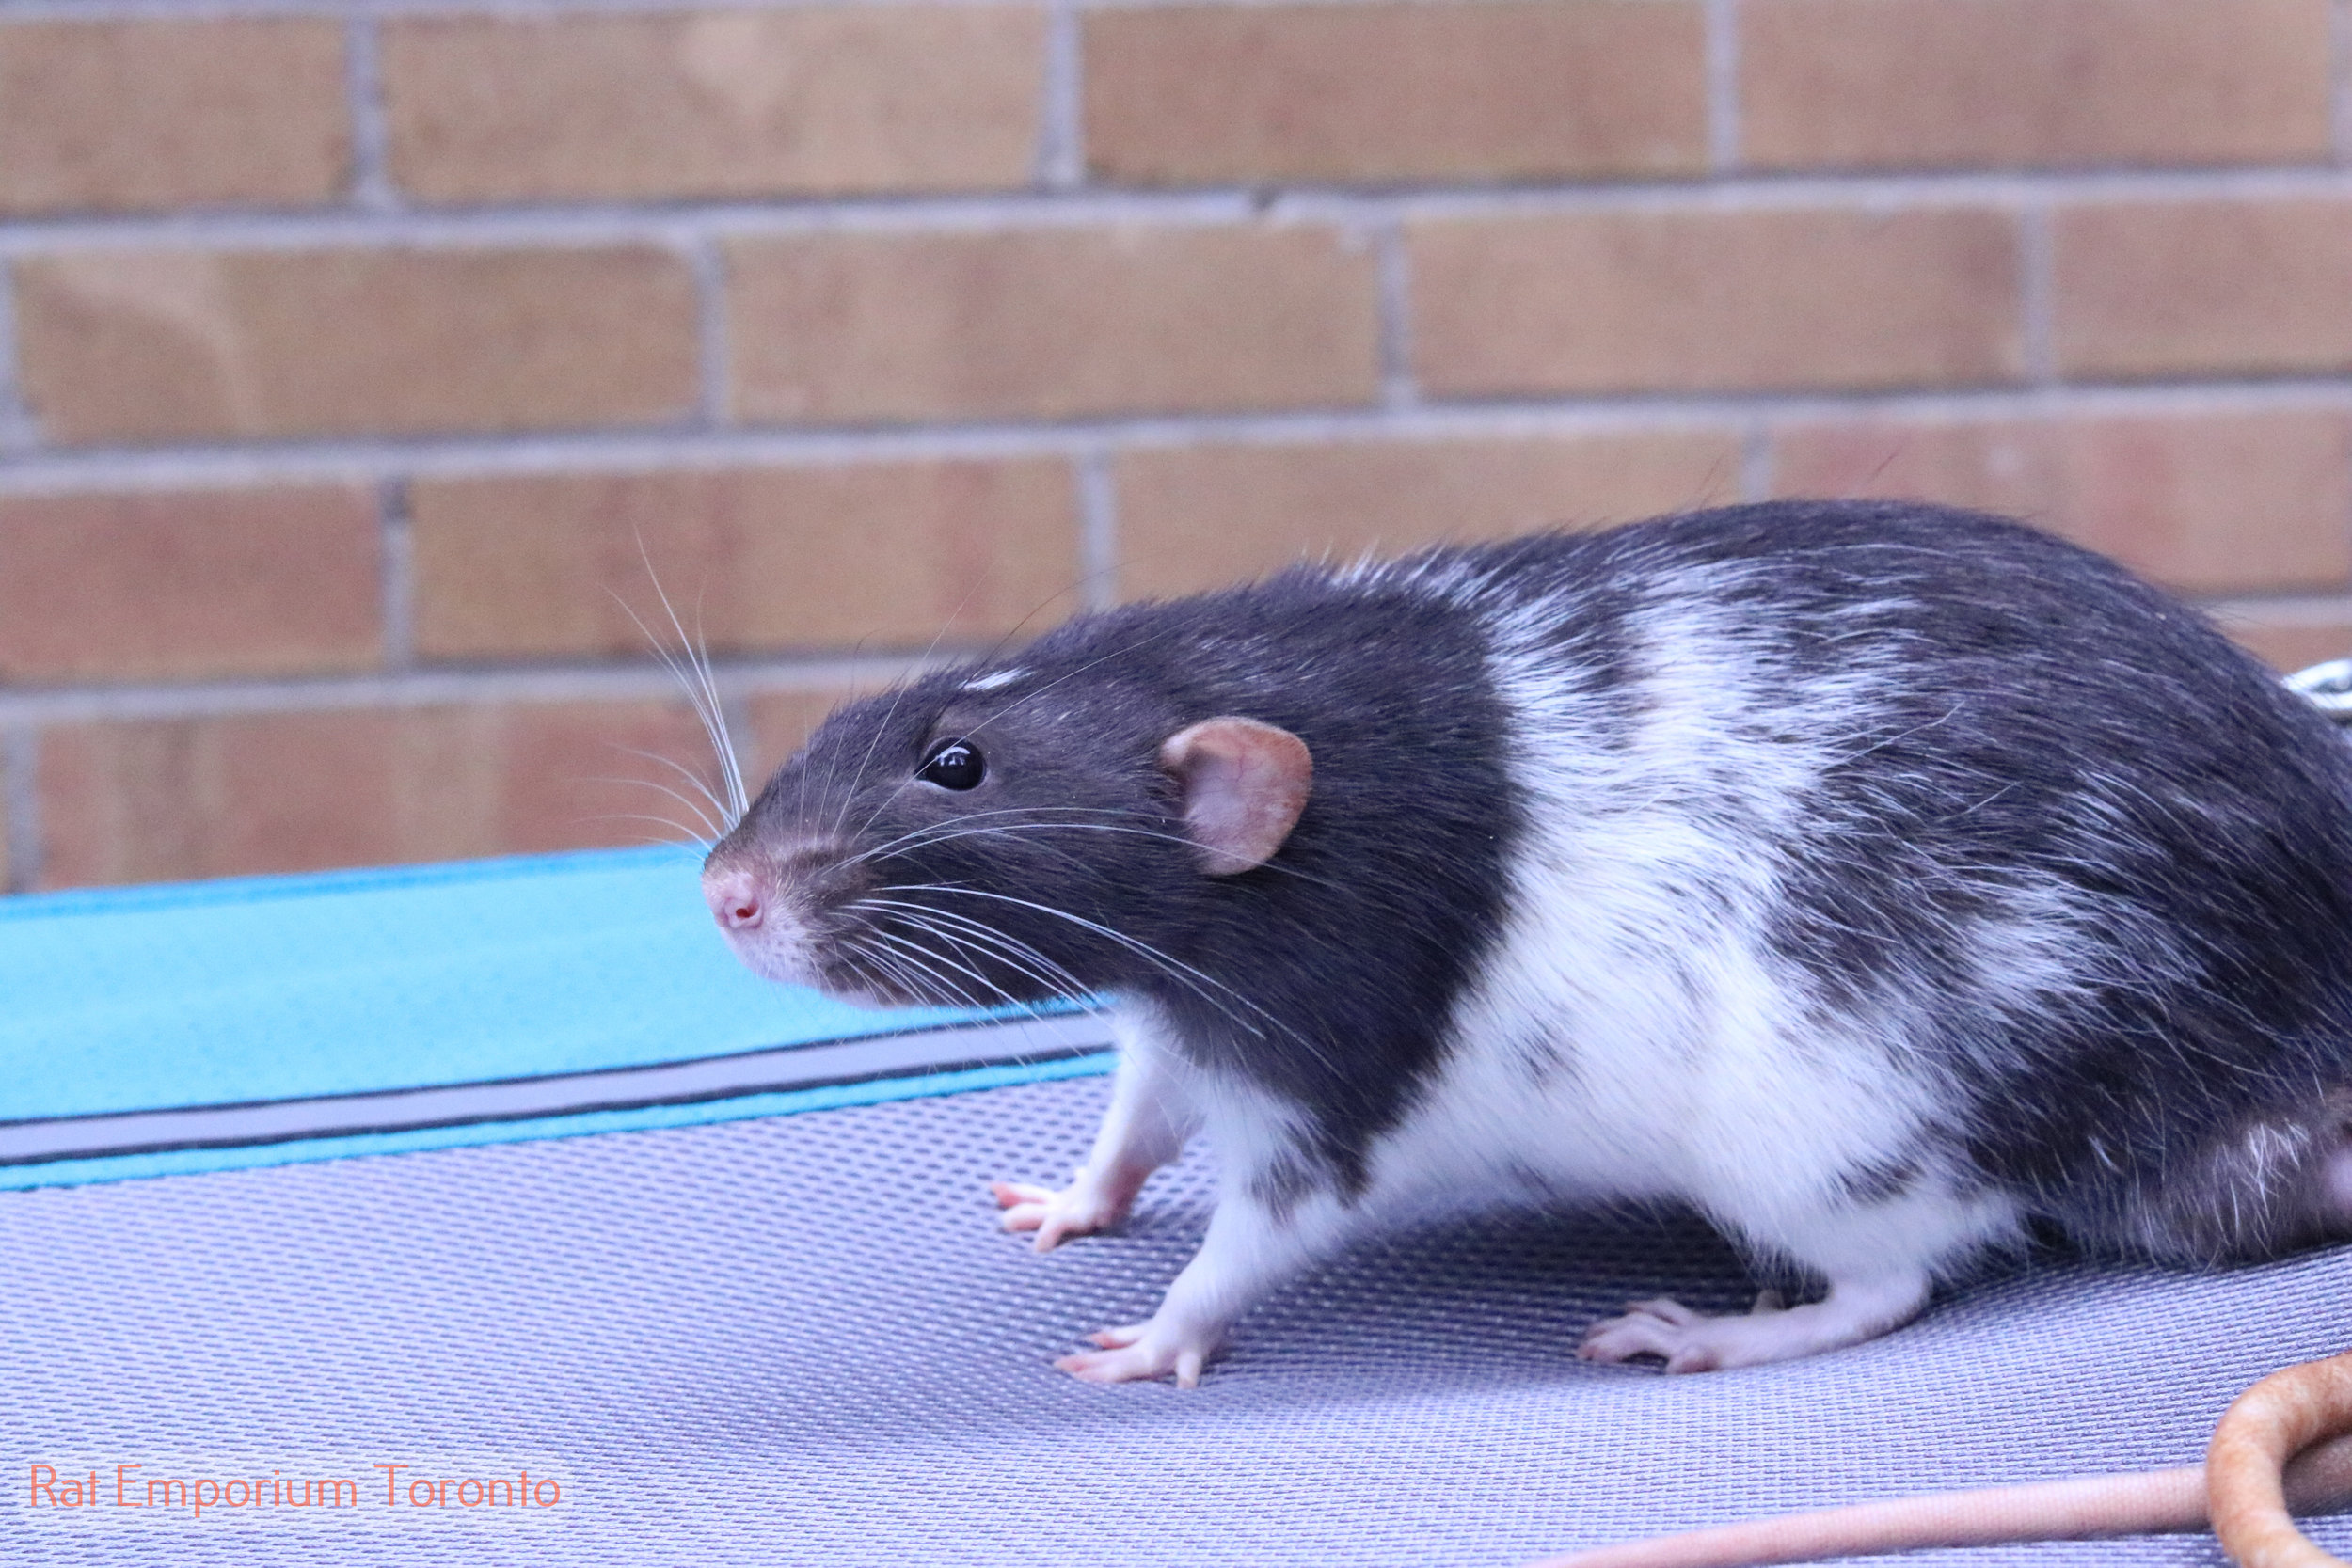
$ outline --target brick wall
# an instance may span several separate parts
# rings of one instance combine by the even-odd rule
[[[733,725],[766,765],[838,693],[1090,604],[1221,582],[1308,551],[1357,551],[1788,492],[1926,495],[2018,511],[2112,552],[2206,603],[2265,657],[2289,665],[2352,649],[2352,8],[2337,0],[1368,0],[1248,4],[1071,0],[837,0],[733,9],[544,0],[12,0],[0,38],[0,835],[8,887],[40,887],[628,842],[686,813],[658,788],[710,756],[638,622],[664,630],[649,568],[707,640]]]

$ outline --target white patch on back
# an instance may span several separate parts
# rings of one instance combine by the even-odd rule
[[[1375,1195],[1408,1204],[1422,1186],[1506,1194],[1528,1172],[1566,1197],[1686,1200],[1756,1243],[1834,1275],[1904,1265],[1927,1270],[2014,1230],[2014,1207],[1999,1197],[1962,1195],[1924,1153],[1948,1108],[1941,1087],[1877,1022],[1820,1006],[1808,976],[1767,941],[1779,895],[1773,842],[1826,767],[1870,740],[1870,672],[1851,667],[1801,680],[1774,667],[1776,634],[1738,622],[1725,591],[1738,562],[1674,572],[1629,619],[1634,713],[1629,736],[1591,699],[1551,636],[1555,604],[1484,605],[1499,644],[1491,668],[1520,743],[1511,768],[1533,818],[1517,854],[1505,931],[1483,974],[1456,1006],[1454,1053],[1407,1119],[1375,1148]],[[1883,1196],[1859,1203],[1847,1183],[1867,1169],[1914,1172]],[[1446,591],[1476,597],[1478,585],[1449,582]]]

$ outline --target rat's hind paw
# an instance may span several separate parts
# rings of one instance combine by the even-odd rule
[[[1734,1348],[1740,1337],[1736,1327],[1750,1323],[1754,1317],[1779,1311],[1778,1297],[1768,1294],[1757,1300],[1756,1313],[1747,1318],[1710,1318],[1664,1297],[1628,1305],[1625,1315],[1597,1323],[1587,1332],[1578,1352],[1580,1359],[1622,1362],[1645,1354],[1665,1359],[1667,1372],[1708,1370],[1742,1362],[1724,1359],[1725,1352]]]
[[[1203,1366],[1214,1346],[1184,1344],[1172,1334],[1153,1335],[1152,1323],[1103,1329],[1089,1338],[1103,1350],[1074,1354],[1058,1358],[1053,1365],[1085,1381],[1102,1384],[1154,1379],[1173,1373],[1179,1387],[1197,1387]]]
[[[1625,1315],[1596,1323],[1587,1333],[1578,1353],[1581,1359],[1621,1362],[1645,1354],[1664,1358],[1667,1372],[1703,1371],[1793,1359],[1873,1338],[1915,1317],[1927,1297],[1927,1280],[1924,1273],[1855,1281],[1834,1281],[1827,1298],[1790,1308],[1774,1291],[1760,1293],[1747,1315],[1703,1316],[1671,1300],[1661,1299],[1630,1304]]]

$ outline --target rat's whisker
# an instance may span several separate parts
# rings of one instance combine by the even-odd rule
[[[893,884],[886,892],[931,891],[988,899],[1022,907],[1079,926],[1118,943],[1185,985],[1205,1003],[1222,1012],[1234,1024],[1262,1038],[1266,1031],[1238,1015],[1204,987],[1227,993],[1232,1000],[1322,1059],[1329,1059],[1322,1048],[1231,987],[1155,947],[1102,924],[1060,909],[1011,895],[950,884]]]
[[[749,801],[707,647],[689,637],[651,562],[649,553],[640,534],[635,541],[648,578],[676,636],[682,653],[675,658],[633,608],[615,592],[612,595],[667,671],[684,689],[713,749],[728,803],[721,815],[731,826],[748,811]]]
[[[862,947],[865,957],[878,964],[887,964],[913,994],[930,1005],[951,1006],[970,1005],[970,1000],[950,981],[939,973],[928,955],[900,943],[893,943],[900,951],[887,955],[867,943]],[[881,937],[880,932],[869,932],[867,937]]]
[[[707,781],[692,769],[672,758],[658,752],[609,742],[613,749],[632,757],[654,762],[673,769],[691,784],[707,803],[717,813],[722,820],[731,821],[726,804],[711,790]]]
[[[1085,1000],[1089,989],[1075,976],[1028,944],[948,911],[901,900],[860,898],[848,907],[895,911],[895,917],[914,929],[970,951],[984,945],[994,950],[995,959],[1038,983],[1050,993],[1071,1000]]]
[[[640,842],[658,842],[681,847],[691,845],[707,852],[711,841],[694,832],[685,825],[660,816],[639,813],[607,813],[585,819],[592,822],[612,822],[633,821],[658,824],[686,836],[681,839],[644,840]]]
[[[587,779],[582,783],[602,784],[653,789],[670,797],[694,814],[713,842],[723,831],[713,823],[695,800],[654,780],[605,776]]]
[[[1019,1007],[1027,1006],[980,972],[943,953],[928,951],[890,933],[876,930],[870,934],[877,939],[911,952],[922,952],[934,965],[943,965],[967,976],[976,983],[993,992],[1008,1006]],[[967,995],[963,1000],[974,1005],[984,1005],[985,998]]]

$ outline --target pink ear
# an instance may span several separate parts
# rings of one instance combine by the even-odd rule
[[[1163,743],[1160,765],[1184,784],[1185,822],[1206,873],[1231,876],[1262,864],[1277,852],[1295,823],[1310,795],[1313,764],[1308,748],[1298,737],[1282,729],[1249,719],[1231,716],[1211,719],[1185,728]]]

